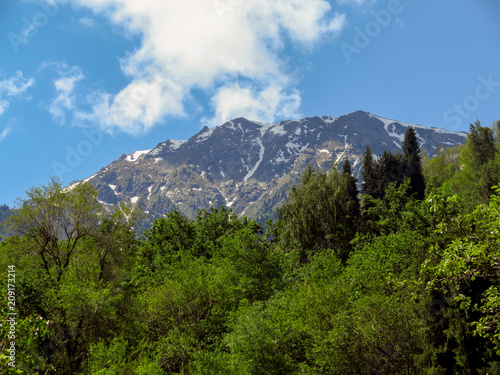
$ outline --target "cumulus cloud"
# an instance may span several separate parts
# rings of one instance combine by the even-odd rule
[[[30,78],[29,79],[24,77],[22,72],[18,71],[16,74],[6,79],[0,80],[0,116],[4,114],[10,106],[11,101],[15,98],[21,96],[26,93],[29,88],[34,84],[34,79]],[[11,131],[13,127],[9,126],[4,128],[0,134],[0,142],[4,140]]]
[[[241,87],[239,83],[235,83],[223,87],[219,89],[212,99],[212,104],[215,109],[215,116],[210,119],[204,119],[204,123],[210,125],[216,125],[221,124],[229,119],[241,116],[266,122],[272,122],[276,117],[287,118],[294,118],[299,116],[298,112],[301,102],[301,98],[298,90],[293,90],[286,92],[278,85],[271,85],[260,91],[247,87]]]
[[[104,129],[138,133],[146,130],[170,116],[184,116],[186,100],[190,98],[193,89],[200,89],[212,97],[213,117],[204,119],[213,124],[223,122],[233,116],[246,114],[257,120],[269,120],[283,115],[296,113],[300,102],[300,94],[294,89],[293,78],[286,65],[284,57],[284,48],[290,44],[310,49],[325,37],[339,33],[345,24],[345,16],[333,11],[327,0],[186,0],[72,0],[73,5],[86,7],[109,18],[112,22],[141,37],[142,41],[139,47],[121,59],[121,69],[130,81],[127,87],[117,93],[99,92],[92,95],[92,109],[88,112],[80,112],[77,116],[80,121],[96,122]],[[233,97],[237,97],[243,101],[239,104]]]
[[[53,118],[62,124],[65,124],[66,111],[72,111],[76,109],[75,101],[77,100],[74,92],[76,84],[84,78],[84,76],[80,68],[76,66],[70,67],[66,64],[50,64],[58,74],[58,78],[53,81],[56,92],[56,96],[51,102],[48,109]]]

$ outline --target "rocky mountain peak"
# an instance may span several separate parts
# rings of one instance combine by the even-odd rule
[[[111,205],[123,200],[135,205],[141,205],[152,218],[162,216],[174,208],[192,218],[200,208],[225,205],[233,208],[236,213],[248,215],[253,218],[265,217],[283,200],[290,186],[298,182],[304,168],[309,163],[326,170],[334,163],[341,163],[347,155],[352,161],[353,173],[359,177],[363,153],[368,143],[376,154],[381,154],[385,150],[395,152],[401,150],[403,138],[409,124],[383,118],[361,110],[340,117],[318,116],[269,124],[253,121],[242,117],[233,119],[215,128],[205,127],[186,141],[168,140],[160,143],[151,150],[138,151],[121,157],[88,179],[99,190],[99,198],[105,205]],[[415,128],[421,147],[429,155],[433,155],[440,145],[449,146],[460,144],[465,140],[466,134],[418,125],[410,125]]]

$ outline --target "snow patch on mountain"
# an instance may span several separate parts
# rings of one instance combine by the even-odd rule
[[[270,128],[270,130],[273,134],[280,135],[285,135],[288,133],[284,130],[284,126],[282,125],[277,125],[275,126]]]
[[[304,146],[301,145],[297,143],[292,143],[294,142],[290,141],[284,146],[287,148],[288,153],[294,156],[300,155],[309,145],[309,143],[308,143]]]
[[[377,119],[380,121],[384,124],[384,128],[388,135],[393,138],[397,138],[400,142],[403,142],[404,138],[404,133],[398,133],[396,129],[396,124],[399,124],[406,127],[411,126],[416,127],[418,127],[410,124],[401,123],[393,120],[383,118],[369,114],[370,117],[373,118]],[[400,144],[398,147],[401,148]]]
[[[196,141],[197,143],[202,142],[206,140],[212,135],[214,130],[213,128],[209,128],[207,127],[205,131],[203,133],[199,134]]]
[[[336,157],[335,162],[336,163],[337,163],[343,158],[346,153],[346,151],[344,151]]]
[[[67,193],[71,191],[75,188],[81,183],[79,182],[77,182],[73,184],[66,187],[62,190],[63,193]]]
[[[262,138],[266,132],[271,130],[278,125],[273,123],[269,124],[262,123],[260,122],[255,122],[254,120],[254,123],[260,126],[260,132]]]
[[[336,121],[338,119],[336,118],[327,116],[323,116],[321,117],[320,117],[325,123],[326,124],[328,125]]]
[[[126,156],[126,160],[130,162],[135,162],[143,155],[148,154],[148,153],[153,150],[144,150],[140,151],[136,151],[131,154]]]
[[[175,150],[179,148],[182,144],[186,142],[186,140],[170,140],[171,144],[169,148],[172,150]]]
[[[385,126],[386,125],[389,125],[395,123],[399,124],[405,127],[407,127],[411,126],[415,129],[423,129],[428,130],[430,129],[437,133],[444,134],[452,134],[457,135],[463,137],[467,137],[467,133],[463,132],[457,132],[445,129],[424,126],[415,124],[411,124],[393,120],[384,118],[379,116],[371,115],[373,114],[367,114],[372,118],[374,118],[379,120],[383,122]]]
[[[92,179],[96,177],[97,175],[97,173],[83,180],[83,182],[87,182]]]
[[[271,164],[276,165],[274,164],[285,163],[287,162],[291,159],[285,157],[283,151],[281,150],[279,150],[276,157],[275,158],[271,160]]]
[[[167,141],[162,143],[155,148],[151,150],[148,154],[148,156],[155,156],[162,152],[164,148],[168,146],[168,150],[170,151],[174,151],[178,149],[183,143],[188,142],[185,140],[169,140]],[[156,158],[155,161],[159,161]]]
[[[261,163],[264,157],[265,149],[261,139],[259,138],[256,139],[256,140],[260,147],[259,156],[259,160],[252,169],[248,173],[244,178],[244,182],[248,182],[247,181],[255,172]]]
[[[339,135],[339,136],[344,138],[344,147],[347,148],[351,145],[348,142],[347,144],[347,139],[348,135],[340,134]]]
[[[467,137],[467,133],[463,132],[457,132],[451,131],[444,129],[432,127],[431,129],[435,132],[437,133],[446,134],[452,134],[464,137],[464,138]]]
[[[301,145],[290,141],[284,146],[287,148],[289,154],[295,155],[296,154],[300,153],[299,149],[301,148]]]

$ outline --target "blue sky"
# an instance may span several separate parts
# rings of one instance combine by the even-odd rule
[[[151,148],[168,139],[188,139],[205,125],[216,126],[232,118],[242,116],[266,122],[320,115],[339,116],[360,109],[391,119],[454,130],[465,130],[477,119],[488,125],[500,118],[500,4],[497,0],[446,0],[433,2],[410,0],[140,0],[3,0],[0,5],[0,202],[10,205],[30,187],[48,183],[50,176],[60,176],[64,184],[88,177],[123,154]]]

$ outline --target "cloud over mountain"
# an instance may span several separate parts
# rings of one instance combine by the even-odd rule
[[[187,101],[192,100],[192,90],[201,90],[210,97],[213,107],[204,122],[214,125],[237,115],[247,115],[261,121],[271,121],[279,116],[297,115],[301,101],[300,94],[294,87],[294,78],[283,57],[283,52],[287,46],[310,49],[323,38],[340,33],[345,23],[345,16],[334,12],[327,0],[255,0],[251,1],[231,0],[222,1],[202,0],[181,1],[173,0],[71,0],[72,5],[90,8],[97,14],[104,15],[115,24],[140,37],[140,47],[121,58],[121,69],[129,79],[129,84],[118,92],[95,92],[90,111],[78,113],[79,120],[97,123],[103,129],[111,131],[118,130],[133,134],[145,131],[169,117],[179,117],[185,114]],[[240,97],[242,102],[222,100],[228,97]]]

